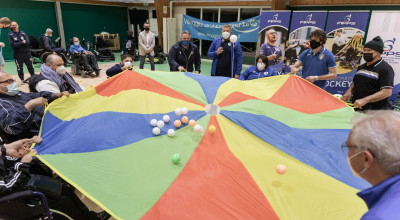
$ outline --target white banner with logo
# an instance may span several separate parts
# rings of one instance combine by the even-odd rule
[[[382,58],[391,65],[395,73],[393,94],[390,98],[391,101],[395,100],[399,91],[400,85],[400,11],[372,11],[372,13],[368,31],[367,42],[371,40],[376,36],[380,36],[384,42],[384,51],[382,55]]]

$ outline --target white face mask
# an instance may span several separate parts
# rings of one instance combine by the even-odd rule
[[[65,74],[66,73],[66,69],[64,65],[61,66],[60,65],[57,69],[56,67],[56,72],[61,75]]]
[[[257,65],[257,69],[260,71],[264,70],[266,66],[265,64],[261,62],[262,63],[258,62]]]
[[[80,45],[79,42],[78,40],[78,42],[74,42],[75,47],[76,46],[79,46]]]
[[[350,160],[362,153],[364,152],[362,151],[359,152],[355,154],[350,157],[347,156],[347,161],[354,176],[358,177],[362,177],[360,175],[366,171],[367,169],[366,167],[361,171],[358,173],[353,169],[351,165]]]
[[[129,61],[126,61],[124,64],[125,67],[131,67],[132,65],[133,64]]]
[[[226,31],[222,33],[222,37],[226,40],[230,37],[230,33]]]

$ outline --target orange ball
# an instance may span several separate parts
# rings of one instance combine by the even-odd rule
[[[189,125],[190,127],[194,127],[196,125],[196,121],[192,119],[189,121]]]
[[[187,124],[189,120],[187,116],[183,116],[181,119],[182,123],[186,124],[186,122]]]
[[[179,120],[175,120],[174,122],[174,126],[177,128],[181,126],[181,121]]]
[[[281,175],[285,174],[287,170],[286,171],[286,166],[282,164],[278,164],[276,167],[276,172]]]

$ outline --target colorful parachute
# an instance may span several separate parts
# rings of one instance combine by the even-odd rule
[[[43,120],[41,132],[42,143],[35,146],[41,159],[61,176],[118,219],[302,219],[359,219],[367,209],[363,201],[356,196],[356,192],[369,186],[366,182],[352,175],[340,146],[346,140],[350,127],[350,119],[355,112],[339,100],[313,85],[296,76],[277,76],[248,81],[183,73],[155,72],[137,70],[124,72],[87,91],[57,100],[49,106]],[[174,128],[173,121],[182,117],[175,114],[174,109],[184,107],[189,109],[187,116],[205,128],[202,134],[195,133],[192,127],[184,125],[177,130],[174,138],[166,135],[168,129]],[[161,120],[166,113],[172,120],[162,128],[160,136],[153,136],[150,119]],[[279,175],[274,169],[279,163],[287,167],[287,174]],[[177,165],[170,160],[174,154],[180,154],[181,160]],[[217,128],[215,134],[206,129],[211,124]]]

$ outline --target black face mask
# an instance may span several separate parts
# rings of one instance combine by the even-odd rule
[[[144,28],[145,31],[149,31],[149,28]]]
[[[370,62],[374,59],[373,54],[374,53],[365,53],[364,52],[363,57],[366,62]]]
[[[319,42],[314,41],[316,40],[311,40],[310,43],[311,48],[314,49],[319,48],[317,47],[321,46],[321,43]]]

